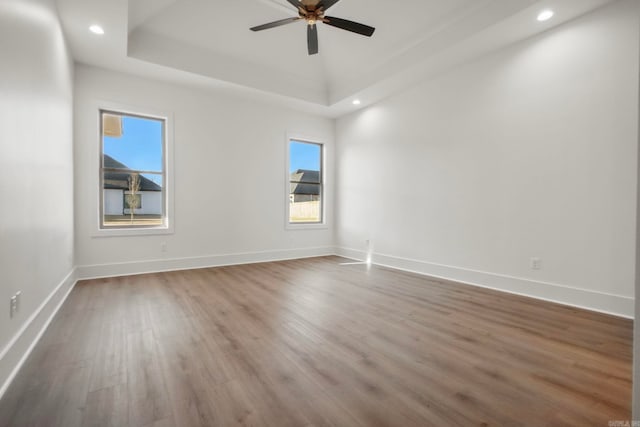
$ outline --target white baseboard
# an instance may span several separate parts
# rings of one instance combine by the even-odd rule
[[[168,259],[100,265],[80,266],[73,269],[47,297],[0,352],[0,400],[20,369],[77,282],[82,279],[142,274],[147,273],[201,268],[230,265],[245,264],[332,255],[335,255],[335,248],[331,247],[294,249],[197,257],[190,258]]]
[[[530,297],[571,306],[633,319],[634,315],[634,298],[588,290],[564,285],[533,280],[439,264],[381,254],[373,253],[370,260],[373,264],[420,274],[428,276]],[[367,258],[367,252],[346,248],[336,248],[336,254],[352,259],[363,260]]]
[[[76,271],[73,269],[56,287],[30,316],[7,344],[0,352],[0,400],[20,369],[64,302],[76,283]]]
[[[318,247],[314,248],[291,249],[244,253],[216,255],[198,257],[163,259],[108,264],[77,266],[77,279],[88,279],[120,276],[193,269],[234,265],[287,260],[331,255],[335,255],[335,247]]]
[[[241,264],[245,264],[322,256],[337,255],[358,260],[365,260],[367,256],[366,252],[347,248],[318,247],[314,248],[293,249],[184,258],[169,259],[97,265],[79,266],[72,270],[49,295],[18,331],[0,353],[0,398],[1,398],[73,288],[77,280],[102,277],[108,277]],[[377,265],[471,285],[483,287],[628,318],[634,318],[634,298],[604,293],[557,284],[479,271],[374,253],[371,257],[371,262]]]

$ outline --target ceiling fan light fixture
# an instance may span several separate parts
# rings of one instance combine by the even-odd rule
[[[548,20],[552,18],[554,15],[554,11],[549,9],[545,9],[538,14],[537,19],[539,22],[543,22]]]
[[[298,13],[296,17],[287,18],[250,28],[251,31],[260,31],[292,23],[301,20],[307,21],[307,37],[308,55],[314,55],[318,53],[318,39],[317,24],[318,22],[344,30],[359,34],[367,37],[371,37],[375,31],[375,28],[357,22],[325,15],[326,11],[340,0],[285,0],[290,4],[295,7]]]

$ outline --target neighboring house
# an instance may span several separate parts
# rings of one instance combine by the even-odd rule
[[[129,178],[134,171],[118,161],[107,155],[104,155],[104,168],[120,169],[124,171],[109,171],[104,174],[103,189],[104,215],[128,215],[131,213],[125,198],[129,191]],[[162,188],[157,184],[140,174],[140,185],[138,202],[133,213],[143,215],[162,215]],[[128,170],[132,172],[125,172]]]
[[[298,169],[295,172],[291,173],[290,182],[290,201],[294,203],[298,202],[315,201],[319,200],[320,185],[320,180],[319,171]]]

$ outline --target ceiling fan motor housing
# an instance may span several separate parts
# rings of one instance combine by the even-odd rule
[[[319,22],[345,30],[366,36],[371,37],[376,28],[355,22],[339,18],[325,16],[325,11],[340,0],[286,0],[298,10],[298,17],[283,19],[251,28],[252,31],[259,31],[284,25],[301,20],[305,20],[308,26],[307,34],[308,50],[309,55],[313,55],[318,53],[318,41],[316,24]]]

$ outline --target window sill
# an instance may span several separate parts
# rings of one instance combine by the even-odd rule
[[[323,229],[327,229],[329,228],[328,224],[324,223],[287,223],[285,228],[288,230],[306,230]]]
[[[172,227],[150,227],[146,228],[120,228],[98,229],[93,233],[92,237],[116,237],[139,236],[160,235],[164,235],[173,234],[174,232]]]

